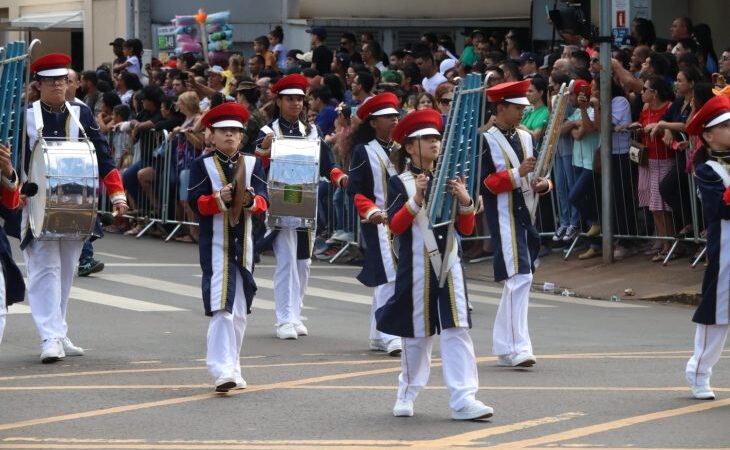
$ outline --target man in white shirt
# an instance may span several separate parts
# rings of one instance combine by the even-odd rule
[[[432,54],[428,52],[422,52],[417,55],[416,59],[416,63],[421,73],[424,77],[421,84],[424,90],[434,96],[436,90],[439,85],[447,81],[446,77],[439,72],[435,64],[434,59]]]

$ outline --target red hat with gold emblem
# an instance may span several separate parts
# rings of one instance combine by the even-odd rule
[[[400,121],[393,131],[393,139],[397,142],[402,144],[405,139],[426,136],[440,136],[443,126],[443,118],[441,113],[431,108],[412,112]]]
[[[31,65],[31,72],[35,73],[37,76],[48,77],[55,77],[69,75],[68,67],[71,63],[71,58],[69,55],[61,53],[52,53],[43,56],[34,61]]]
[[[501,83],[487,89],[487,94],[490,101],[494,103],[506,102],[526,106],[531,105],[526,97],[526,93],[531,83],[530,79],[522,81]]]
[[[305,92],[309,85],[307,78],[300,74],[291,74],[282,78],[271,88],[273,93],[276,95],[300,95],[304,96]]]
[[[700,135],[704,130],[730,120],[730,98],[724,95],[714,97],[705,103],[702,107],[688,122],[686,128],[687,133],[691,135]]]
[[[397,109],[399,102],[398,97],[394,94],[390,92],[385,92],[369,98],[358,108],[357,113],[358,118],[363,121],[372,116],[400,114]]]
[[[591,87],[591,83],[585,80],[581,79],[577,79],[573,81],[573,93],[578,94],[580,94],[581,90],[585,87],[585,96],[590,97],[592,91]]]
[[[210,128],[225,128],[229,127],[244,128],[244,124],[248,121],[250,115],[248,109],[244,106],[235,102],[228,102],[217,106],[208,111],[202,119],[203,125]]]

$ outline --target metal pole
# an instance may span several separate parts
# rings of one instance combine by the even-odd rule
[[[600,44],[600,62],[602,66],[600,81],[601,115],[600,146],[601,155],[602,225],[602,245],[603,263],[608,264],[613,263],[613,245],[612,214],[613,210],[611,156],[612,133],[611,88],[612,73],[611,60],[611,43],[603,39]],[[600,0],[600,33],[602,37],[611,36],[611,0]]]

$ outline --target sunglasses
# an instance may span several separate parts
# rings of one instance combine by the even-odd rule
[[[452,103],[453,99],[449,98],[441,98],[440,100],[439,98],[439,103],[446,105],[448,105]]]

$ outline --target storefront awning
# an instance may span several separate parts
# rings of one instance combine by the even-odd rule
[[[83,28],[84,18],[84,13],[81,9],[77,11],[64,11],[36,14],[28,14],[9,21],[11,29],[38,29],[42,30],[53,29],[79,29]]]

